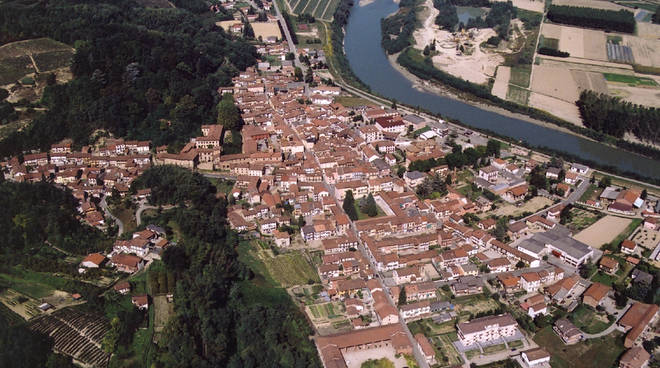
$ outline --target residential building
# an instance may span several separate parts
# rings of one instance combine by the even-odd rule
[[[463,345],[468,346],[477,343],[484,343],[500,339],[500,338],[512,336],[518,331],[518,324],[510,314],[499,314],[501,315],[488,316],[475,319],[468,322],[458,323],[457,328],[458,336]]]
[[[583,303],[592,307],[595,308],[603,302],[609,293],[612,289],[608,286],[597,282],[595,282],[583,293]]]
[[[414,336],[417,343],[418,347],[422,353],[425,359],[429,365],[433,365],[437,363],[435,355],[435,351],[433,347],[429,341],[423,333],[418,333]]]
[[[621,319],[617,322],[618,326],[623,328],[627,333],[624,342],[624,346],[629,348],[632,347],[648,326],[652,324],[656,318],[659,309],[658,305],[635,302],[628,310]]]
[[[638,347],[633,347],[625,352],[622,356],[619,361],[619,368],[645,368],[648,366],[648,362],[650,358],[650,354],[642,347],[636,346]]]
[[[553,331],[562,339],[565,344],[569,345],[577,343],[583,339],[583,335],[581,331],[571,322],[565,318],[561,318],[555,322],[553,327]]]
[[[526,364],[530,367],[533,367],[545,363],[549,364],[551,357],[549,353],[542,348],[539,347],[525,351],[521,353],[521,357]]]

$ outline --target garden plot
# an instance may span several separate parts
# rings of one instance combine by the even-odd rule
[[[654,249],[660,242],[660,231],[651,230],[643,227],[633,235],[632,240],[633,241],[642,247],[646,249]]]
[[[59,310],[36,319],[30,324],[29,328],[52,338],[55,351],[70,356],[87,365],[97,367],[107,367],[111,355],[101,349],[102,340],[109,329],[108,321],[102,316],[80,312],[73,309],[68,308]]]
[[[624,218],[608,215],[598,221],[574,236],[575,239],[598,249],[604,244],[610,243],[613,240],[621,233],[625,230],[632,221],[631,219]]]

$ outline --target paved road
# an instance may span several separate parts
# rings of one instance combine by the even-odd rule
[[[123,234],[124,230],[124,226],[123,222],[112,214],[109,209],[106,201],[105,196],[104,196],[100,203],[100,205],[104,212],[106,216],[107,216],[114,220],[118,227],[118,231],[117,236],[121,236]]]
[[[135,215],[136,221],[137,226],[140,226],[141,222],[141,216],[144,211],[148,209],[158,209],[159,207],[147,204],[146,200],[141,200],[143,201],[138,202],[139,205],[137,210],[136,211]],[[161,208],[165,209],[169,209],[175,206],[164,206]]]
[[[290,50],[294,55],[294,63],[296,67],[302,68],[302,64],[299,59],[296,49],[296,47],[292,40],[290,32],[277,4],[277,1],[273,1],[272,4],[274,6],[278,20],[279,21],[284,32],[285,37]]]

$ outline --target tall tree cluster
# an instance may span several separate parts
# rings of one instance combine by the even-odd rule
[[[576,103],[579,109],[584,125],[597,131],[620,138],[626,133],[633,133],[639,140],[656,143],[660,141],[660,109],[638,105],[622,100],[619,98],[597,93],[589,90],[585,90],[580,94],[580,98]]]

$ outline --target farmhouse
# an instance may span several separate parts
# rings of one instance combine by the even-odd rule
[[[132,273],[142,269],[144,266],[144,261],[140,258],[136,256],[122,253],[114,255],[111,259],[111,264],[115,266],[117,270],[121,272]]]

